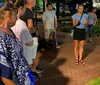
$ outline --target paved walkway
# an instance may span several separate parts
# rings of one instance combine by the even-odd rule
[[[63,41],[62,48],[58,49],[54,49],[47,51],[42,52],[38,52],[38,56],[41,56],[40,61],[40,68],[41,66],[44,70],[42,77],[36,82],[36,85],[86,85],[86,83],[92,79],[99,77],[100,77],[100,38],[93,38],[93,41],[91,43],[87,42],[86,43],[85,47],[84,58],[86,63],[85,65],[79,64],[80,65],[75,65],[75,59],[73,51],[73,42],[72,38],[68,35],[61,32],[60,33],[59,31],[58,36],[60,42]],[[98,85],[100,85],[99,83]]]

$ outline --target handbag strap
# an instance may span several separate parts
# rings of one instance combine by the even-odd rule
[[[81,21],[83,14],[82,12],[82,14],[79,21]]]

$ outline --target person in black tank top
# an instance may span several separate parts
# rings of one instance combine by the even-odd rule
[[[38,44],[38,42],[37,39],[38,40],[36,36],[36,30],[34,26],[35,22],[34,14],[33,9],[34,6],[35,8],[35,2],[37,1],[33,0],[26,0],[26,10],[24,15],[19,18],[24,21],[24,23],[25,21],[31,34],[35,43],[36,41]],[[33,63],[33,68],[36,68],[37,66],[36,62],[38,62],[38,60],[36,57],[34,60],[33,58],[34,65]],[[35,49],[34,47],[35,51],[34,53],[35,53],[36,55],[38,46],[37,44],[37,48],[36,45],[34,42]],[[43,72],[41,71],[43,70],[38,68],[36,69],[34,69],[39,73]],[[35,39],[36,39],[37,40],[35,40]],[[39,71],[37,71],[37,70],[38,70]]]
[[[35,20],[34,16],[35,17],[34,15],[33,8],[35,5],[35,0],[26,0],[26,10],[23,16],[20,17],[20,19],[24,21],[24,23],[25,21],[27,25],[32,36],[32,37],[36,37],[36,33],[34,25],[36,23],[34,22]]]

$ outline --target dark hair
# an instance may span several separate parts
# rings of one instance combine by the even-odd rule
[[[21,5],[23,8],[25,4],[25,0],[20,0],[20,2],[16,4],[16,6],[18,9]]]
[[[91,7],[88,12],[92,12],[95,8],[96,9],[95,7]]]
[[[92,7],[92,10],[96,10],[96,8],[94,7]]]
[[[53,5],[51,3],[47,3],[46,6],[47,8],[49,5]]]

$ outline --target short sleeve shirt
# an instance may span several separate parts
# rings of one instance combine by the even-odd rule
[[[83,29],[87,28],[86,27],[84,23],[84,20],[88,20],[88,15],[84,13],[82,16],[82,19],[81,16],[79,16],[76,12],[73,16],[72,14],[72,18],[75,20],[80,20],[81,24],[80,22],[80,25],[76,26],[76,28]],[[81,17],[81,21],[80,19]]]
[[[14,25],[12,28],[11,28],[14,33],[17,37],[22,43],[24,46],[25,44],[26,43],[32,41],[32,37],[25,22],[19,19],[16,21],[15,27]]]
[[[15,26],[11,28],[13,31],[15,35],[16,35],[23,45],[23,54],[28,62],[28,64],[32,64],[32,60],[33,56],[32,54],[34,54],[32,52],[34,51],[31,51],[31,47],[33,46],[26,46],[25,44],[33,40],[31,35],[25,22],[20,19],[19,18],[16,22]]]
[[[28,19],[32,19],[34,24],[34,15],[32,11],[28,8],[26,8],[26,10],[23,16],[20,17],[21,21],[22,20],[27,24]]]
[[[55,11],[45,11],[43,14],[42,19],[44,23],[45,21],[47,29],[54,29],[54,20],[57,19],[56,16]]]
[[[88,23],[89,25],[93,25],[94,24],[94,20],[97,18],[96,14],[90,13],[89,11],[88,16]]]

